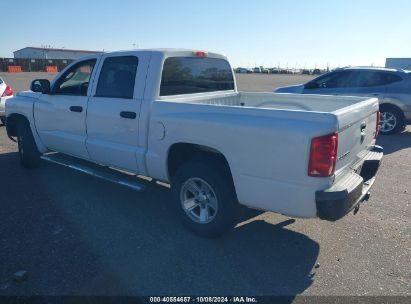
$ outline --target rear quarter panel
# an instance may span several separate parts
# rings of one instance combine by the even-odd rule
[[[328,113],[313,113],[300,111],[272,110],[241,107],[232,107],[160,101],[154,101],[151,106],[151,115],[146,162],[148,174],[156,179],[170,181],[167,170],[167,157],[170,147],[176,143],[191,143],[210,147],[222,153],[227,160],[232,174],[237,195],[240,203],[254,208],[273,211],[293,216],[312,217],[316,216],[315,199],[315,190],[326,188],[332,184],[332,178],[311,178],[307,176],[308,157],[312,137],[328,134],[336,131],[338,127],[336,116]],[[162,127],[158,126],[164,126],[165,131],[163,139]]]

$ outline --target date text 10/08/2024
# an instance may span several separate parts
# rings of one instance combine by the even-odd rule
[[[258,303],[257,299],[253,297],[245,297],[241,296],[235,297],[213,297],[208,296],[204,297],[150,297],[150,303]]]

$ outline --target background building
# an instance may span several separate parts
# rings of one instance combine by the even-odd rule
[[[16,59],[22,58],[31,59],[63,59],[74,60],[84,56],[93,54],[102,53],[101,51],[76,50],[70,49],[45,48],[34,47],[27,47],[13,52]]]
[[[406,69],[411,70],[411,58],[386,58],[386,63],[385,67],[387,68]]]

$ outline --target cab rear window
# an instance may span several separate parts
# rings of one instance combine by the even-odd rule
[[[234,82],[232,70],[228,62],[224,59],[201,57],[170,57],[165,60],[163,68],[160,90],[160,96],[164,96],[188,94],[221,91],[234,90]]]

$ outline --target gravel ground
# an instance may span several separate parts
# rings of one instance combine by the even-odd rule
[[[411,295],[411,243],[410,239],[411,165],[411,128],[398,135],[379,138],[378,143],[385,148],[385,157],[369,201],[363,205],[357,215],[349,215],[334,223],[313,219],[292,219],[272,213],[251,214],[230,233],[219,239],[207,240],[196,237],[184,229],[174,216],[168,188],[147,182],[147,191],[140,193],[61,167],[46,163],[34,170],[24,170],[18,163],[16,145],[6,137],[5,128],[0,126],[0,159],[2,194],[0,229],[0,295],[194,295],[347,295],[378,296]],[[306,82],[309,77],[276,75],[237,75],[239,90],[268,91],[277,86]],[[4,74],[3,78],[17,91],[27,89],[31,79],[54,76],[44,73]],[[15,273],[22,270],[28,273]]]

